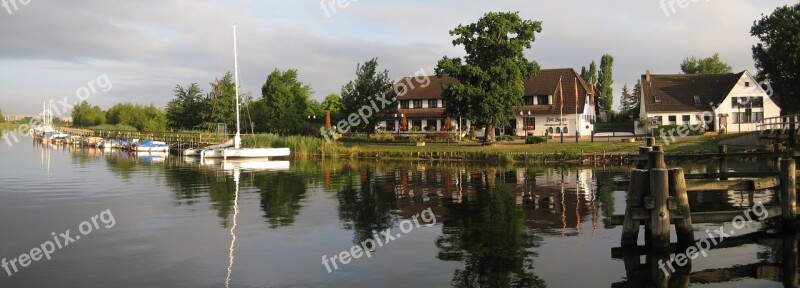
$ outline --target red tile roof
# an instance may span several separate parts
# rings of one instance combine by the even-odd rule
[[[688,75],[682,74],[660,75],[650,75],[650,81],[647,80],[647,75],[642,75],[641,80],[643,84],[644,102],[646,112],[675,112],[698,111],[710,111],[712,102],[716,105],[723,101],[744,73],[744,71],[736,74],[731,73],[725,74],[696,74]],[[700,103],[698,106],[695,101],[695,96],[700,96]],[[660,104],[655,101],[655,96],[660,96]]]

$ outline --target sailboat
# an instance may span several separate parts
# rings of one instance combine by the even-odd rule
[[[233,26],[234,60],[234,81],[236,100],[236,133],[234,138],[223,144],[201,148],[191,148],[183,151],[184,156],[198,156],[202,158],[264,158],[271,157],[290,156],[290,148],[241,148],[240,118],[240,105],[238,87],[238,59],[236,37],[236,26]]]

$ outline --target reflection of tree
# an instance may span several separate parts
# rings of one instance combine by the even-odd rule
[[[305,198],[308,187],[308,182],[305,175],[294,170],[290,172],[275,172],[257,173],[254,177],[253,184],[260,190],[261,198],[261,206],[265,217],[270,224],[270,228],[277,228],[294,224],[295,218],[299,213],[302,206],[299,202]]]
[[[354,243],[359,243],[367,239],[373,238],[373,231],[379,232],[392,227],[394,217],[392,211],[397,206],[397,201],[393,191],[385,190],[381,189],[370,180],[372,173],[369,169],[362,167],[360,175],[358,174],[359,170],[350,170],[358,177],[349,177],[350,185],[344,185],[344,188],[338,193],[339,207],[339,219],[344,222],[345,228],[354,230]],[[361,185],[354,185],[359,182]]]
[[[601,172],[595,172],[595,175],[598,175],[597,180],[597,190],[595,193],[599,194],[599,199],[602,204],[603,209],[602,210],[604,218],[609,218],[613,216],[615,212],[615,199],[614,194],[616,187],[614,180],[614,173],[610,172],[603,171]],[[614,227],[606,223],[605,228],[609,229]]]
[[[206,170],[195,167],[188,167],[173,166],[165,170],[165,177],[166,185],[171,188],[175,199],[185,201],[186,205],[191,205],[195,203],[195,199],[202,197],[207,194],[212,208],[217,211],[217,216],[221,218],[221,225],[228,228],[228,219],[231,213],[235,196],[235,182],[232,176],[227,174],[212,170]]]
[[[490,194],[489,187],[477,184],[474,200],[461,203],[451,203],[447,205],[450,216],[443,222],[443,232],[436,244],[440,251],[436,258],[447,261],[461,261],[466,268],[456,270],[451,285],[458,287],[545,287],[545,282],[533,274],[533,253],[527,249],[537,246],[534,242],[534,236],[525,230],[522,224],[522,212],[504,186],[498,183]]]

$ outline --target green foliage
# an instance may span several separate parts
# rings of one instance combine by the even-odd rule
[[[262,98],[252,103],[250,108],[255,124],[255,130],[258,132],[264,132],[277,133],[282,135],[295,134],[299,134],[302,125],[308,121],[308,115],[309,99],[311,92],[311,87],[298,81],[298,77],[297,70],[291,69],[284,72],[276,69],[267,76],[266,83],[262,86]]]
[[[0,123],[4,123],[5,121],[4,115],[2,114],[2,110],[0,110]]]
[[[370,141],[383,142],[394,142],[395,140],[395,136],[391,134],[387,133],[374,133],[369,136]]]
[[[362,65],[357,63],[356,74],[356,79],[349,82],[342,87],[341,91],[342,105],[342,115],[348,115],[358,113],[358,110],[364,106],[371,106],[372,101],[379,102],[372,99],[379,97],[386,97],[387,92],[392,87],[393,82],[388,75],[388,70],[378,71],[378,65],[377,58],[373,58]],[[352,127],[357,131],[372,132],[377,121],[370,121],[370,124],[362,123],[356,127]]]
[[[546,141],[545,137],[539,136],[528,136],[525,141],[526,144],[538,144],[545,143]]]
[[[113,125],[125,125],[134,127],[140,131],[163,131],[166,129],[167,117],[164,111],[163,111],[152,104],[145,106],[137,104],[125,103],[121,103],[113,106],[106,112],[106,123]]]
[[[342,118],[342,112],[344,109],[344,105],[340,96],[336,93],[332,93],[327,96],[322,103],[323,110],[330,111],[331,115],[331,119],[332,125]]]
[[[210,99],[211,112],[204,125],[210,130],[214,129],[217,123],[225,123],[227,126],[229,131],[236,129],[236,89],[231,72],[227,72],[221,79],[217,78],[214,82],[210,83],[212,90],[212,99]]]
[[[593,60],[590,65],[588,71],[585,66],[583,67],[582,67],[580,75],[584,80],[586,83],[590,83],[592,84],[596,83],[597,75],[597,67],[595,61]]]
[[[764,16],[753,24],[750,31],[751,35],[756,37],[761,41],[752,47],[753,57],[758,73],[759,81],[767,80],[776,94],[779,98],[783,114],[790,114],[800,112],[800,61],[800,3],[790,6],[778,7],[772,14]]]
[[[607,112],[612,110],[613,96],[613,91],[612,87],[613,81],[613,67],[614,57],[608,54],[604,54],[601,59],[600,68],[597,75],[596,91],[597,95],[597,104],[600,111],[605,111]]]
[[[312,123],[325,123],[326,111],[321,102],[316,100],[312,99],[308,101],[305,113],[304,115],[306,116],[308,121]],[[311,118],[307,117],[311,116]]]
[[[495,128],[507,125],[513,115],[514,107],[522,105],[524,90],[523,81],[537,75],[540,66],[535,62],[526,60],[523,50],[530,48],[535,39],[535,33],[541,32],[541,22],[521,19],[518,13],[504,12],[491,12],[486,14],[476,23],[461,25],[450,31],[450,35],[456,37],[452,45],[463,45],[467,55],[464,59],[444,57],[437,63],[436,76],[450,76],[458,79],[460,83],[449,83],[442,85],[442,97],[449,104],[445,107],[448,114],[464,116],[481,125],[486,125],[487,129],[486,143],[495,143]]]
[[[262,148],[285,147],[289,147],[293,155],[301,155],[314,154],[320,151],[321,147],[325,146],[325,140],[318,137],[304,136],[293,136],[295,135],[286,136],[270,133],[266,133],[264,134],[248,135],[242,136],[242,146],[249,148]]]
[[[212,107],[211,97],[204,97],[203,92],[196,83],[191,83],[187,89],[177,84],[174,90],[175,98],[168,102],[166,109],[167,126],[173,129],[207,129],[211,128],[210,123],[206,122],[210,116]]]
[[[657,128],[653,129],[653,133],[654,137],[659,138],[663,136],[667,137],[674,136],[676,137],[681,136],[698,136],[704,134],[705,130],[701,124],[695,125],[662,125]],[[679,126],[684,126],[683,128],[679,129]]]
[[[500,135],[497,137],[497,141],[507,141],[505,142],[513,141],[514,139],[514,137],[510,135]]]
[[[419,134],[415,134],[408,137],[409,142],[425,142],[426,137],[424,136],[426,135]]]
[[[90,127],[100,125],[106,123],[106,118],[105,113],[101,110],[99,106],[92,106],[85,100],[73,107],[71,115],[73,119],[73,127]]]
[[[712,56],[707,58],[699,59],[692,57],[684,59],[680,65],[682,73],[687,74],[718,74],[733,73],[731,66],[721,60],[718,53],[716,53]]]
[[[116,132],[137,132],[138,130],[137,128],[132,126],[121,124],[117,124],[113,125],[109,124],[103,124],[101,125],[100,125],[89,127],[89,129],[101,131],[106,132],[104,133],[116,134]]]

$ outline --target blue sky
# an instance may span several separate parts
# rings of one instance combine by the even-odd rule
[[[444,56],[463,56],[463,48],[452,46],[448,31],[460,24],[472,23],[487,11],[519,11],[523,18],[543,22],[543,29],[526,55],[544,68],[580,68],[608,53],[615,57],[614,74],[615,104],[624,83],[631,86],[646,69],[658,74],[678,73],[680,61],[689,56],[707,57],[717,53],[737,71],[746,70],[755,72],[750,48],[756,41],[748,34],[753,21],[781,6],[796,1],[688,0],[683,9],[674,1],[675,10],[662,8],[661,1],[622,0],[618,1],[454,1],[408,1],[350,0],[348,6],[327,14],[320,8],[321,2],[312,0],[276,1],[154,1],[68,1],[32,0],[24,6],[17,0],[17,9],[0,7],[0,106],[5,114],[38,113],[44,100],[76,99],[76,91],[105,72],[114,85],[109,92],[89,95],[88,101],[105,109],[118,102],[164,105],[172,98],[175,85],[187,85],[196,81],[205,91],[213,79],[233,69],[231,25],[237,25],[242,90],[258,97],[266,76],[274,69],[298,69],[300,80],[312,87],[315,100],[340,91],[341,86],[354,77],[356,65],[378,56],[380,66],[396,79],[424,68],[431,73],[438,59]]]

